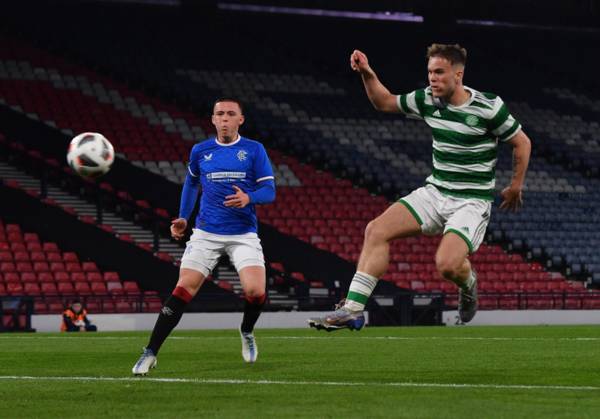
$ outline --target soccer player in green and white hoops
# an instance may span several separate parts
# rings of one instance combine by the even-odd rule
[[[377,110],[390,113],[403,113],[423,120],[431,128],[433,136],[433,171],[422,186],[393,204],[383,213],[367,225],[361,255],[345,301],[337,310],[323,317],[309,319],[310,326],[330,331],[342,328],[359,329],[364,325],[364,306],[380,278],[386,271],[389,261],[389,244],[392,240],[422,234],[431,235],[444,234],[435,256],[436,268],[441,275],[458,286],[459,296],[458,312],[462,323],[470,322],[477,310],[477,280],[468,258],[481,245],[489,220],[495,185],[495,170],[498,143],[509,143],[513,148],[513,173],[511,183],[501,193],[503,200],[500,208],[516,211],[522,206],[522,190],[531,150],[530,141],[498,95],[481,92],[462,85],[467,51],[458,45],[433,44],[427,49],[429,87],[406,94],[394,95],[379,81],[365,54],[357,50],[351,54],[350,63],[352,69],[360,74],[369,99]]]

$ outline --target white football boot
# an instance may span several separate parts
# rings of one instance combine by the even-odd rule
[[[156,367],[157,363],[157,359],[153,352],[149,348],[144,348],[142,354],[139,359],[133,367],[132,369],[132,373],[137,376],[143,376],[148,374],[149,370]]]
[[[240,333],[242,344],[242,355],[245,362],[249,363],[253,363],[256,361],[258,354],[258,349],[256,343],[255,338],[252,332],[248,333],[242,332],[240,328]]]

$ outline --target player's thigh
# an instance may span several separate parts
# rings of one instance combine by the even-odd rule
[[[266,272],[264,266],[246,266],[239,271],[240,281],[245,295],[249,297],[259,297],[265,293],[266,285]]]
[[[469,254],[469,248],[464,239],[454,232],[447,232],[443,237],[436,252],[435,260],[438,271],[443,272],[450,273],[454,272],[460,268]]]
[[[384,212],[369,223],[365,231],[365,236],[367,239],[372,238],[388,241],[399,238],[417,235],[421,233],[421,226],[415,217],[407,207],[403,203],[396,202],[386,209]]]
[[[180,269],[179,278],[177,284],[178,287],[183,287],[193,296],[196,294],[204,282],[206,277],[203,273],[193,269],[182,268]]]
[[[264,292],[266,279],[264,263],[264,257],[260,240],[256,234],[250,234],[244,237],[240,237],[232,238],[225,250],[240,276],[240,280],[245,293],[250,296],[261,296]]]
[[[225,253],[226,239],[220,236],[198,230],[194,230],[194,232],[187,243],[186,248],[182,257],[181,262],[180,276],[190,277],[193,282],[199,277],[186,271],[194,271],[202,275],[203,278],[208,277],[218,262],[220,257]]]

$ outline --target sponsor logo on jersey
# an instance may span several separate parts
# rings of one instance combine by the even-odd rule
[[[213,172],[206,175],[208,180],[219,182],[233,182],[233,181],[246,178],[246,172]]]
[[[212,159],[213,154],[211,153],[209,154],[205,154],[204,157],[204,161],[211,161]]]
[[[441,117],[441,114],[439,110],[437,110],[433,112],[433,116],[436,117]]]
[[[464,226],[466,227],[461,227],[461,230],[465,231],[466,233],[470,233],[469,227],[468,227]]]

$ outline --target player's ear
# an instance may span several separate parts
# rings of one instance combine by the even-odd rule
[[[216,126],[215,116],[213,113],[211,116],[211,120],[212,124]]]
[[[245,122],[245,118],[244,115],[240,115],[240,125],[241,125]]]

